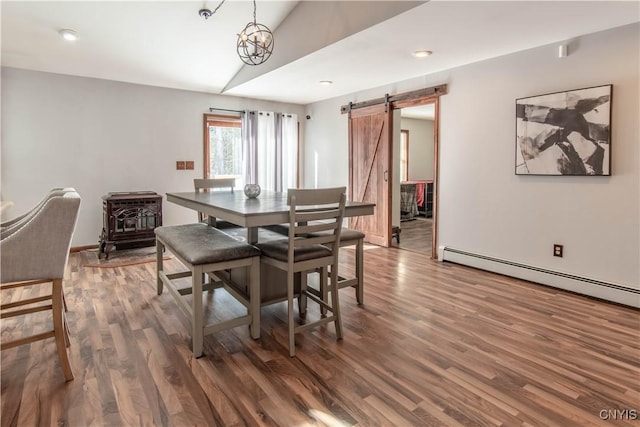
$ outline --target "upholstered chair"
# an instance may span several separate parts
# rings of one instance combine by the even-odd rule
[[[0,307],[3,319],[20,316],[28,316],[32,313],[51,310],[53,329],[47,332],[10,340],[3,340],[1,350],[53,337],[56,343],[59,358],[65,380],[72,380],[73,376],[66,348],[69,342],[64,310],[63,279],[68,259],[70,247],[78,216],[81,198],[72,188],[52,192],[35,208],[0,232],[0,288],[2,292],[2,303]],[[20,295],[34,293],[30,292],[21,293],[18,288],[50,285],[50,292],[40,291],[37,296],[21,299]]]

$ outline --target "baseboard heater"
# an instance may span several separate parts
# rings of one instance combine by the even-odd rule
[[[464,251],[448,247],[440,247],[439,259],[505,275],[570,291],[633,307],[640,308],[640,289],[577,276],[505,260]]]

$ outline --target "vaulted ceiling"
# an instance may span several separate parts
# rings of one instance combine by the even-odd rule
[[[275,48],[272,57],[260,66],[243,65],[236,52],[236,36],[253,17],[253,4],[247,1],[228,0],[206,21],[197,12],[204,7],[213,10],[221,3],[206,1],[1,1],[2,65],[19,68],[221,94],[303,104],[379,86],[538,46],[567,42],[582,35],[640,21],[640,4],[635,1],[494,1],[257,1],[257,22],[267,25],[274,32]],[[74,43],[63,40],[57,32],[62,28],[74,29],[79,37]],[[419,60],[411,54],[418,49],[432,50],[431,56]],[[332,85],[319,85],[320,80],[332,81]],[[549,54],[556,55],[555,45]]]

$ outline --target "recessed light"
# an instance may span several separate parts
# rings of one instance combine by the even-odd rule
[[[60,36],[62,36],[65,40],[70,41],[74,41],[78,38],[77,34],[74,30],[68,29],[63,29],[59,31]]]
[[[428,50],[417,50],[413,52],[413,56],[417,58],[424,58],[430,56],[432,53],[432,51]]]
[[[318,82],[320,83],[319,84],[327,86],[332,84],[333,82],[330,80],[322,80]]]

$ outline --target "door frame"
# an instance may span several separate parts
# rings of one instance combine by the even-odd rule
[[[448,89],[446,84],[439,85],[393,95],[386,94],[384,97],[356,103],[351,103],[341,106],[341,113],[348,113],[350,118],[351,110],[378,104],[386,104],[391,111],[404,108],[430,104],[434,104],[435,115],[434,118],[434,175],[433,184],[432,245],[431,258],[437,261],[438,257],[437,245],[438,243],[438,236],[439,186],[439,152],[440,138],[439,134],[440,124],[440,96],[444,95],[448,93]],[[387,226],[390,234],[392,226],[392,219],[390,215]],[[390,131],[393,136],[393,121],[390,122]],[[393,165],[394,160],[392,152],[390,159],[391,165]],[[391,204],[391,194],[389,194],[387,203]],[[350,163],[349,168],[353,167]]]

